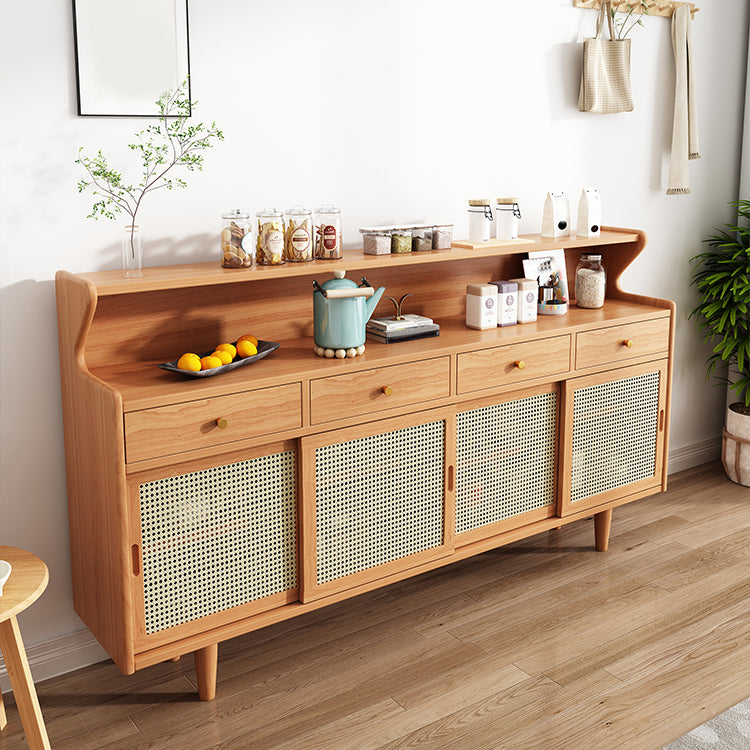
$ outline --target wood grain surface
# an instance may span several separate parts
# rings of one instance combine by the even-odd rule
[[[717,463],[672,476],[668,492],[615,509],[609,551],[605,556],[591,549],[591,521],[581,521],[392,586],[220,644],[217,699],[208,704],[197,701],[193,659],[162,663],[125,677],[108,661],[37,684],[52,746],[58,750],[210,749],[323,748],[329,750],[414,747],[457,750],[543,748],[656,750],[750,695],[750,490],[730,483]],[[6,695],[9,725],[0,736],[1,750],[25,746],[12,695]]]

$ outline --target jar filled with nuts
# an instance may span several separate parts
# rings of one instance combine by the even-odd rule
[[[222,214],[221,243],[222,257],[221,266],[230,268],[248,267],[252,265],[252,259],[251,244],[252,238],[250,226],[249,214],[237,209]]]
[[[285,233],[284,256],[285,261],[298,262],[311,261],[313,257],[313,242],[314,238],[312,212],[301,206],[294,206],[285,212]]]
[[[260,265],[278,265],[286,262],[283,255],[284,247],[284,228],[283,213],[274,208],[266,208],[257,212],[256,263]]]

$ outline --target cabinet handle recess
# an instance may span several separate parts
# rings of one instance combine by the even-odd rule
[[[449,464],[448,471],[448,491],[453,493],[454,487],[454,466]]]
[[[393,395],[392,394],[394,389],[390,386],[382,386],[381,389],[383,393],[387,396]]]
[[[216,424],[219,429],[224,429],[228,426],[228,422],[227,419],[221,417],[216,419]]]
[[[664,429],[665,413],[664,409],[660,410],[659,421],[659,432],[662,432]]]
[[[140,573],[140,560],[139,549],[138,545],[133,544],[131,548],[132,562],[132,572],[134,576],[138,576]]]
[[[633,343],[632,339],[627,339],[623,341],[623,346],[627,347],[628,348],[632,348],[633,344]]]
[[[525,368],[525,362],[522,360],[518,360],[514,363],[516,367],[517,368],[521,370]]]

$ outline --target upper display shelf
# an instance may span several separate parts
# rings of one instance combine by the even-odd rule
[[[218,260],[211,262],[144,268],[142,278],[125,278],[120,270],[83,273],[77,276],[95,284],[98,297],[171,289],[248,282],[298,276],[313,276],[338,269],[355,269],[382,268],[386,266],[400,266],[504,255],[524,254],[530,251],[558,248],[581,248],[637,242],[644,237],[643,233],[635,230],[605,227],[599,237],[585,238],[570,237],[555,239],[525,234],[520,240],[503,243],[496,241],[471,249],[456,247],[449,249],[386,255],[367,255],[361,250],[345,250],[342,260],[315,260],[308,262],[234,269],[222,268]]]

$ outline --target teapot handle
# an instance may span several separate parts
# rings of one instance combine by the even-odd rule
[[[355,287],[357,288],[321,290],[324,296],[329,299],[334,299],[360,297],[370,298],[376,290],[372,287]]]

